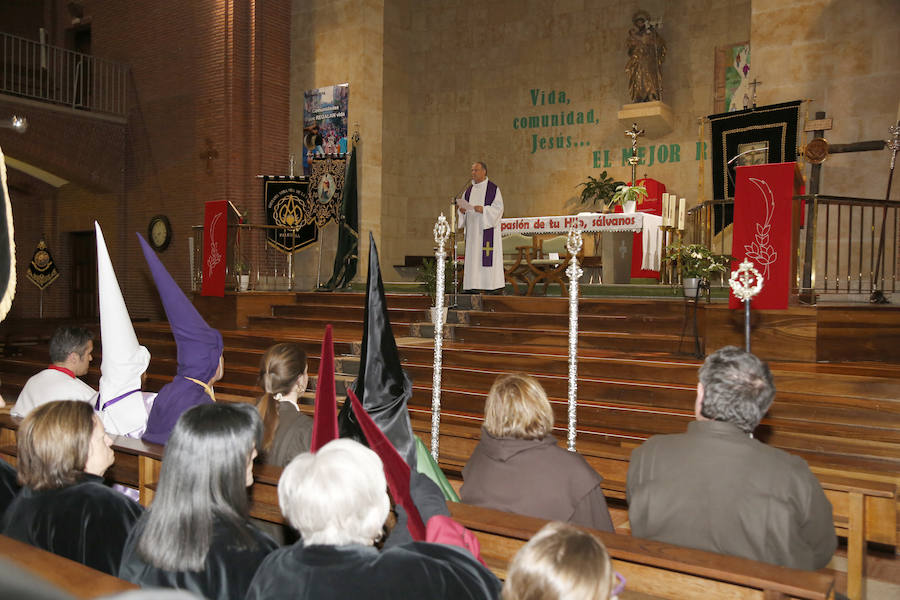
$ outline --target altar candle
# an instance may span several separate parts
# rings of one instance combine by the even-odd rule
[[[668,203],[669,193],[663,193],[661,198],[662,202],[662,226],[665,227],[668,225]]]
[[[675,194],[668,194],[667,201],[666,213],[665,222],[665,226],[670,227],[675,227],[675,221],[674,217],[675,213]]]
[[[682,231],[685,229],[686,209],[686,198],[681,198],[679,203],[678,212],[678,225],[677,229]]]

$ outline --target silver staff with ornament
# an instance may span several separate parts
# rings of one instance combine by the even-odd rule
[[[439,445],[441,398],[442,354],[444,321],[445,267],[446,252],[445,245],[450,235],[450,227],[443,213],[441,213],[433,229],[434,239],[437,245],[435,256],[436,260],[436,277],[435,314],[433,319],[434,329],[434,345],[432,399],[431,453],[434,460],[439,461]]]
[[[745,315],[745,351],[749,353],[751,350],[750,331],[751,333],[750,308],[751,299],[759,293],[763,287],[763,277],[751,261],[745,259],[739,266],[737,270],[732,272],[729,282],[732,291],[735,296],[744,303]]]
[[[576,426],[577,387],[577,358],[579,282],[584,270],[579,266],[577,256],[583,245],[581,229],[573,229],[568,232],[566,247],[570,256],[570,263],[566,269],[566,273],[569,279],[569,326],[568,349],[568,426],[567,447],[569,451],[575,452]]]

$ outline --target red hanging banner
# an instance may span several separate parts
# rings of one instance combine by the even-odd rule
[[[734,206],[733,255],[737,261],[731,266],[734,270],[745,259],[751,261],[764,279],[763,290],[750,301],[752,309],[786,309],[791,286],[792,198],[796,163],[791,162],[737,167]],[[732,309],[741,308],[744,304],[731,293],[729,305]]]
[[[210,201],[205,203],[203,265],[203,270],[201,295],[224,297],[226,270],[227,213],[227,201]]]

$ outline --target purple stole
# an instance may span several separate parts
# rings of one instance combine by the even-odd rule
[[[483,229],[482,258],[482,267],[490,267],[493,263],[494,249],[492,246],[494,238],[494,227]],[[485,194],[484,206],[490,206],[494,201],[498,187],[488,179]],[[472,186],[469,186],[464,195],[466,200],[469,202]]]

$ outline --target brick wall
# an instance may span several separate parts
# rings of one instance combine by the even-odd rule
[[[202,224],[204,201],[228,199],[258,222],[263,210],[257,173],[286,172],[288,164],[288,77],[290,42],[290,2],[243,0],[175,2],[132,0],[125,2],[84,1],[85,17],[90,19],[93,55],[129,64],[130,72],[127,124],[110,133],[108,124],[92,119],[82,133],[71,121],[77,117],[60,114],[66,125],[59,127],[39,109],[27,108],[31,127],[27,134],[11,140],[8,133],[0,131],[0,144],[15,146],[20,159],[73,181],[52,194],[43,190],[42,201],[54,211],[48,235],[63,241],[67,232],[89,229],[94,218],[100,219],[131,316],[159,318],[162,313],[134,232],[145,234],[150,217],[165,213],[173,227],[173,241],[160,258],[184,289],[189,289],[188,239],[192,225]],[[33,219],[24,219],[16,234],[30,240],[36,234]],[[53,254],[62,265],[69,259],[65,242]],[[69,132],[55,136],[31,134],[46,130]],[[13,309],[28,312],[29,306]]]

